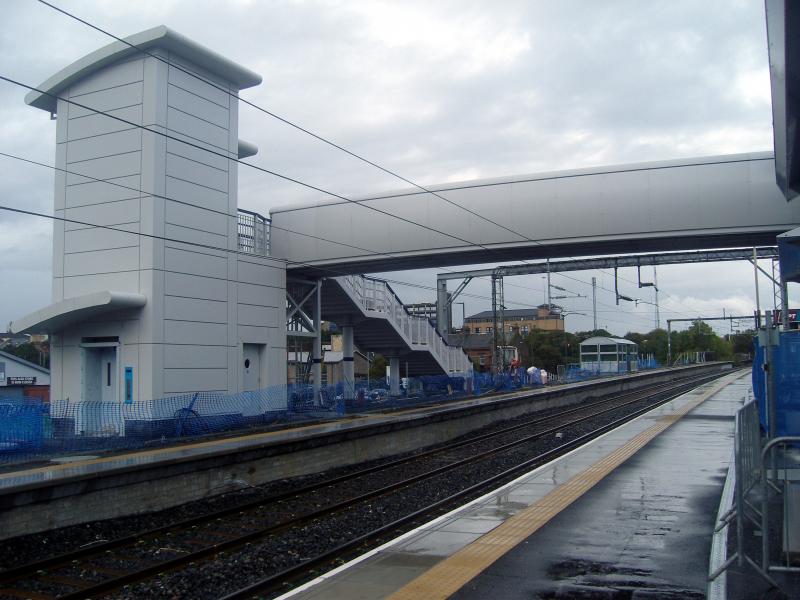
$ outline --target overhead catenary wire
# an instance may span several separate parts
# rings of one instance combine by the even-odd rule
[[[84,178],[93,182],[97,182],[128,190],[141,195],[162,199],[231,218],[236,218],[236,216],[224,211],[193,204],[161,194],[151,193],[117,182],[94,177],[89,175],[0,151],[0,156],[56,171]],[[150,234],[135,232],[125,229],[108,225],[103,225],[66,218],[56,217],[56,219],[90,227],[97,227],[133,235],[139,235],[171,242],[200,247],[204,249],[228,252],[233,252],[247,256],[251,256],[250,252],[236,251],[227,248]],[[297,231],[270,224],[271,227],[292,234],[302,236],[349,247],[365,252],[382,253],[378,251]],[[49,218],[54,218],[49,215],[8,207],[1,207],[5,210],[11,210],[25,214]],[[396,284],[435,290],[432,286],[414,285],[400,281],[394,281]],[[343,272],[321,267],[314,267],[337,276],[348,274]],[[509,301],[509,304],[536,307],[532,304]],[[639,316],[633,311],[627,311],[617,308],[618,312],[627,313],[634,316]],[[489,297],[469,294],[465,296],[491,300]],[[272,257],[285,262],[289,262],[286,258]],[[70,208],[82,208],[89,205],[78,205]],[[524,289],[535,289],[525,286],[513,286]],[[390,257],[394,255],[384,252],[383,254]],[[679,312],[666,309],[677,314],[685,314]],[[601,301],[600,305],[611,306]],[[444,270],[448,270],[443,267],[437,267]]]
[[[145,126],[109,113],[57,95],[0,74],[0,80],[52,97],[91,112],[105,116],[131,126],[194,148],[252,168],[257,170],[322,193],[385,215],[451,238],[471,246],[476,246],[505,258],[503,251],[491,248],[479,243],[475,243],[460,237],[397,215],[370,205],[365,204],[361,201],[351,199],[308,183],[247,162],[227,154]],[[360,250],[393,257],[393,253],[388,253],[366,249]],[[311,263],[300,263],[292,261],[287,261],[301,266],[318,267]],[[389,195],[367,198],[366,200],[394,197]],[[577,278],[564,276],[589,286],[589,284]],[[343,245],[349,245],[341,242],[332,242]],[[519,261],[529,265],[526,261]]]
[[[194,72],[163,57],[151,52],[80,17],[45,0],[37,0],[42,4],[107,36],[192,77],[200,80],[235,99],[240,102],[253,108],[272,118],[379,170],[440,199],[453,206],[507,231],[529,242],[539,245],[544,244],[527,236],[443,196],[438,192],[430,189],[404,176],[344,147],[337,143],[263,107],[249,100],[242,98],[236,93]],[[620,276],[621,279],[634,283],[633,281]],[[490,250],[484,246],[477,244],[483,249]],[[528,264],[525,260],[521,260],[522,264]],[[578,280],[587,285],[589,283]],[[606,272],[600,268],[600,272]],[[694,308],[687,306],[690,310]]]
[[[80,225],[108,230],[126,234],[197,247],[205,249],[249,257],[253,257],[252,253],[228,248],[162,236],[127,230],[110,225],[95,224],[73,219],[4,205],[0,205],[0,210],[10,212]],[[381,278],[372,278],[380,281],[413,287],[418,287],[434,290],[436,289],[431,286]],[[334,270],[329,268],[323,270],[336,276],[351,275],[348,273]],[[536,305],[522,303],[511,301],[511,304],[535,308]],[[473,294],[467,294],[468,296],[486,300],[490,298]],[[285,259],[266,256],[284,263]]]
[[[227,217],[236,219],[238,215],[184,201],[161,194],[148,192],[117,182],[95,177],[60,167],[5,152],[0,151],[0,156],[56,171],[84,178],[94,182],[110,185],[119,188],[128,190],[144,196],[161,199]],[[393,254],[370,249],[323,237],[303,232],[299,232],[270,223],[270,228],[284,231],[290,234],[306,237],[363,251],[393,257]],[[123,229],[85,222],[72,220],[76,224],[81,224],[90,227],[98,227],[133,234],[138,233]],[[344,272],[332,270],[328,268],[314,266],[324,272],[334,273],[338,276],[349,274]],[[143,234],[141,235],[173,242],[176,240],[151,234]],[[49,217],[51,216],[26,210],[26,214]],[[201,245],[203,248],[231,251],[220,247],[211,247],[207,245]],[[189,241],[177,240],[180,244],[199,245]],[[270,256],[276,259],[288,263],[288,258]],[[82,208],[93,205],[75,205],[69,209]],[[542,291],[524,286],[513,286],[536,291]],[[238,251],[239,254],[251,255],[251,253]],[[446,267],[438,266],[437,268],[447,271]],[[7,210],[17,210],[10,207],[6,207]],[[310,267],[314,265],[305,264]]]

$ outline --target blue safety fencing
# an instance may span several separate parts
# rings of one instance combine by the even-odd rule
[[[384,411],[540,386],[548,384],[548,377],[541,369],[518,369],[502,373],[476,373],[469,377],[431,376],[404,378],[397,394],[391,394],[388,383],[383,379],[357,382],[349,387],[340,384],[316,388],[311,385],[283,385],[234,394],[203,392],[183,394],[151,400],[126,403],[112,402],[76,402],[69,399],[44,402],[39,399],[0,399],[0,463],[7,463],[45,460],[58,455],[127,450],[160,445],[214,434],[336,418],[348,414]],[[597,377],[598,374],[580,370],[577,365],[569,365],[562,380],[577,381]]]
[[[772,347],[772,361],[774,374],[775,414],[775,436],[800,436],[800,331],[780,332],[778,345]],[[756,337],[755,342],[755,353],[752,370],[752,380],[753,392],[758,404],[760,421],[763,428],[768,431],[768,410],[766,404],[766,378],[768,373],[764,371],[765,355],[765,348],[760,346]]]

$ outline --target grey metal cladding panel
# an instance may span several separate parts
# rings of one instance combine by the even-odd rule
[[[203,80],[170,66],[168,74],[168,81],[172,84],[219,105],[226,108],[230,107],[230,95],[226,92]]]
[[[76,254],[66,254],[64,258],[64,277],[79,275],[88,275],[136,270],[139,268],[139,246],[130,248],[122,248],[83,252]],[[126,291],[110,288],[114,291]]]
[[[70,172],[67,176],[67,185],[72,185],[91,182],[92,180],[80,175],[86,175],[95,179],[112,179],[141,174],[141,151],[136,151],[119,155],[102,157],[70,164],[68,168]]]
[[[108,249],[139,246],[139,236],[135,233],[129,233],[108,229],[92,227],[66,231],[64,248],[66,253],[70,253],[90,251],[100,251]],[[137,226],[133,225],[132,229]]]
[[[448,223],[448,232],[479,244],[485,243],[490,235],[494,233],[516,239],[522,239],[505,230],[461,209],[455,209],[460,215],[456,218],[452,218],[450,212],[455,208],[435,196],[430,199],[430,210],[432,215],[443,223]],[[442,196],[480,215],[487,215],[493,220],[499,223],[500,219],[491,198],[487,197],[487,191],[480,189],[466,189],[464,190],[455,190],[441,193]],[[524,218],[525,214],[513,213],[514,224],[507,227],[513,229],[519,229],[519,218]]]
[[[192,181],[200,185],[224,192],[228,190],[228,173],[208,166],[204,164],[172,154],[167,154],[166,159],[166,172],[168,176],[173,176],[188,181]]]
[[[238,325],[277,327],[278,309],[260,306],[246,305],[238,304]]]
[[[715,177],[700,177],[697,168],[690,168],[695,174],[699,198],[696,228],[707,228],[712,229],[726,227],[738,227],[758,224],[765,215],[752,211],[750,204],[750,193],[751,185],[749,168],[746,163],[727,163],[714,166]],[[761,201],[759,205],[766,206]]]
[[[182,250],[167,246],[164,251],[165,268],[169,271],[225,279],[227,276],[227,259],[223,257],[192,251]]]
[[[228,295],[228,290],[227,281],[224,280],[172,272],[167,272],[165,275],[165,293],[169,295],[188,297],[222,301],[227,301]]]
[[[259,264],[248,261],[242,258],[238,262],[238,282],[249,283],[272,286],[280,286],[284,280],[284,270],[268,264]]]
[[[348,208],[352,213],[354,234],[351,239],[353,244],[375,250],[403,251],[424,248],[458,245],[457,241],[404,221],[397,221],[388,216],[349,203]],[[363,206],[372,206],[411,221],[421,223],[428,223],[427,199],[410,200],[406,198],[395,198],[383,200],[365,201]],[[448,231],[449,223],[444,223],[429,223],[438,230]]]
[[[686,171],[679,177],[669,170],[655,170],[650,173],[650,183],[649,206],[653,228],[662,231],[672,231],[680,229],[688,222],[696,224],[699,217],[700,192],[696,182],[697,174]]]
[[[193,182],[171,177],[166,177],[166,196],[184,202],[188,202],[195,205],[219,211],[227,212],[228,206],[228,196],[227,192],[222,192],[201,186]]]
[[[228,348],[224,346],[196,346],[188,347],[180,345],[176,345],[164,344],[164,367],[169,369],[180,368],[199,368],[204,369],[227,368],[227,358]]]
[[[177,139],[167,139],[167,152],[173,154],[184,157],[211,167],[227,172],[231,161],[228,158],[206,151],[205,148],[218,152],[220,150],[207,144],[199,144],[195,141],[190,140],[184,136],[180,137],[185,140],[202,147],[196,147]]]
[[[315,215],[291,213],[287,227],[290,231],[305,232],[312,228],[311,232],[317,236],[370,249],[369,239],[377,236],[376,229],[381,227],[376,219],[370,223],[375,229],[360,231],[357,236],[353,220],[352,205],[334,205],[325,207]],[[317,254],[319,241],[313,238],[300,236],[290,232],[281,232],[286,238],[292,260],[307,255],[313,256]],[[331,256],[348,256],[355,253],[360,254],[364,253],[347,246],[334,245],[331,249]],[[301,251],[296,258],[293,253],[296,249]],[[308,217],[308,222],[303,223],[303,217]],[[373,213],[375,217],[379,217],[378,213]],[[383,243],[387,239],[384,234]]]
[[[143,59],[138,57],[130,60],[120,62],[98,70],[94,72],[89,76],[71,86],[69,90],[69,97],[79,101],[80,96],[97,91],[116,87],[143,80]]]
[[[106,181],[94,181],[67,187],[65,199],[67,208],[94,205],[125,199],[139,198],[141,194],[138,190],[140,186],[140,175],[121,177]]]
[[[227,303],[225,302],[193,298],[189,298],[170,296],[165,296],[164,315],[165,319],[171,319],[220,323],[227,323]]]
[[[66,158],[68,164],[95,158],[120,154],[141,150],[143,132],[138,129],[128,129],[122,131],[100,136],[71,141],[63,145],[67,151]],[[67,167],[68,171],[72,169]]]
[[[276,328],[264,326],[240,325],[236,328],[240,340],[248,340],[248,343],[267,343],[273,346],[275,345],[273,334],[278,330]],[[285,360],[285,350],[282,352],[283,360]],[[282,364],[281,362],[270,364]],[[285,341],[285,337],[281,338]]]
[[[570,193],[560,194],[559,181],[555,180],[538,181],[512,184],[506,191],[512,196],[514,209],[514,225],[508,228],[524,234],[524,236],[537,241],[550,238],[561,233],[568,221],[588,211],[581,201]],[[491,199],[475,210],[480,214],[485,214],[486,209],[492,205]],[[517,238],[513,234],[506,232],[508,239]],[[472,190],[478,193],[483,192],[483,187]],[[501,192],[496,189],[491,193],[496,194]],[[575,206],[581,206],[580,210]]]
[[[227,236],[228,224],[233,220],[232,216],[215,213],[205,209],[193,207],[167,200],[165,210],[165,221],[169,223],[181,224],[205,231]]]
[[[119,228],[133,231],[138,229],[138,225],[140,210],[140,200],[137,198],[113,202],[89,206],[66,209],[64,216],[69,219],[99,225],[119,226]],[[87,225],[65,222],[65,230],[85,229]]]
[[[138,105],[110,111],[106,114],[99,114],[86,116],[69,121],[67,128],[67,141],[86,138],[134,128],[138,129],[142,119],[142,106]]]
[[[200,231],[169,223],[166,223],[164,229],[164,236],[177,242],[184,242],[188,244],[196,244],[200,246],[195,249],[204,253],[207,250],[223,249],[227,248],[227,237],[207,232]]]
[[[195,94],[186,91],[174,85],[168,85],[168,105],[195,116],[206,121],[227,129],[229,125],[229,112],[227,108]]]
[[[167,113],[167,127],[169,132],[175,131],[183,134],[193,139],[208,143],[213,146],[217,147],[218,151],[226,151],[228,147],[229,135],[228,129],[217,126],[168,106]]]
[[[82,95],[77,97],[73,96],[69,98],[74,103],[69,105],[68,118],[72,119],[92,114],[98,111],[105,112],[142,103],[143,93],[143,81],[138,81],[127,84]]]
[[[227,369],[178,369],[166,368],[164,372],[164,394],[190,393],[200,391],[227,391]],[[182,352],[191,353],[194,349],[188,346]]]
[[[282,288],[265,286],[245,283],[238,283],[238,299],[239,303],[274,307],[285,306],[285,294]]]
[[[208,256],[218,258],[228,259],[231,254],[224,249],[216,250],[217,249],[203,248],[198,248],[198,245],[173,241],[172,241],[165,242],[165,246],[179,250],[188,252],[201,258]]]
[[[594,200],[601,207],[603,219],[600,234],[609,234],[614,235],[644,232],[649,231],[651,226],[648,197],[649,193],[649,173],[645,171],[634,171],[617,174],[595,175],[590,180],[601,193],[596,196]],[[579,235],[592,235],[585,228],[585,221],[583,232],[575,232]]]
[[[212,323],[192,321],[182,321],[167,319],[164,320],[165,343],[208,345],[225,345],[227,338],[227,324],[223,323]]]
[[[123,292],[139,292],[139,271],[133,271],[129,272],[118,272],[90,275],[70,277],[63,278],[64,292],[64,298],[69,298],[91,293],[96,292],[113,290]]]

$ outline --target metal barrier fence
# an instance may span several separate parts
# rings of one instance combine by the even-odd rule
[[[69,399],[44,402],[40,399],[0,398],[0,464],[42,460],[59,454],[125,450],[163,444],[180,439],[311,420],[332,419],[346,414],[389,410],[434,402],[443,402],[493,393],[538,387],[549,383],[540,370],[527,371],[521,368],[507,373],[473,373],[470,377],[440,375],[404,379],[400,396],[391,396],[386,380],[358,381],[347,389],[342,383],[316,388],[312,385],[285,385],[232,394],[202,392],[129,403],[107,402],[76,402]],[[572,369],[567,371],[567,380],[574,381],[595,376]]]
[[[758,408],[757,402],[750,400],[736,412],[734,428],[734,469],[731,476],[735,478],[734,499],[732,507],[724,513],[714,531],[719,532],[729,527],[731,523],[735,523],[736,550],[722,565],[709,575],[709,581],[714,581],[735,563],[741,568],[747,562],[771,584],[776,585],[756,561],[747,555],[744,546],[744,538],[745,519],[749,519],[755,526],[759,526],[763,515],[748,498],[762,478],[760,449],[761,443]]]
[[[238,251],[265,256],[269,255],[270,249],[270,229],[271,219],[265,217],[257,213],[245,210],[240,208],[238,211]]]
[[[786,436],[771,439],[761,451],[759,465],[764,475],[762,479],[762,507],[761,511],[762,551],[762,570],[767,573],[773,572],[784,573],[800,573],[800,436]],[[770,503],[777,495],[781,495],[782,518],[776,519],[771,516]],[[770,519],[777,521],[780,528],[779,540],[781,548],[773,547],[774,540],[770,534]]]
[[[775,573],[800,573],[800,436],[787,436],[772,439],[762,446],[758,404],[754,401],[749,401],[737,411],[735,421],[734,450],[734,479],[735,493],[733,505],[721,518],[715,529],[719,533],[735,522],[735,552],[709,576],[709,581],[714,581],[735,563],[741,568],[746,562],[767,582],[776,589],[781,587],[770,574]],[[750,522],[754,530],[761,538],[761,559],[760,564],[752,557],[747,555],[745,545],[746,521]],[[781,514],[772,514],[771,507],[780,495]],[[755,492],[760,492],[760,508],[756,506],[759,499],[751,499]]]

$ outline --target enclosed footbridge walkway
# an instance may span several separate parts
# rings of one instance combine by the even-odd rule
[[[448,345],[428,319],[410,314],[390,286],[384,281],[358,275],[342,276],[323,280],[321,299],[322,318],[336,323],[341,326],[353,326],[353,338],[356,345],[365,350],[378,352],[389,358],[400,358],[401,372],[413,375],[466,374],[471,368],[471,362],[461,347]]]
[[[438,185],[355,199],[334,198],[272,209],[272,255],[288,259],[287,272],[294,276],[320,276],[331,270],[341,273],[369,273],[429,267],[538,259],[775,245],[776,236],[800,225],[800,204],[787,202],[775,182],[775,161],[772,153],[761,152],[580,169]]]

